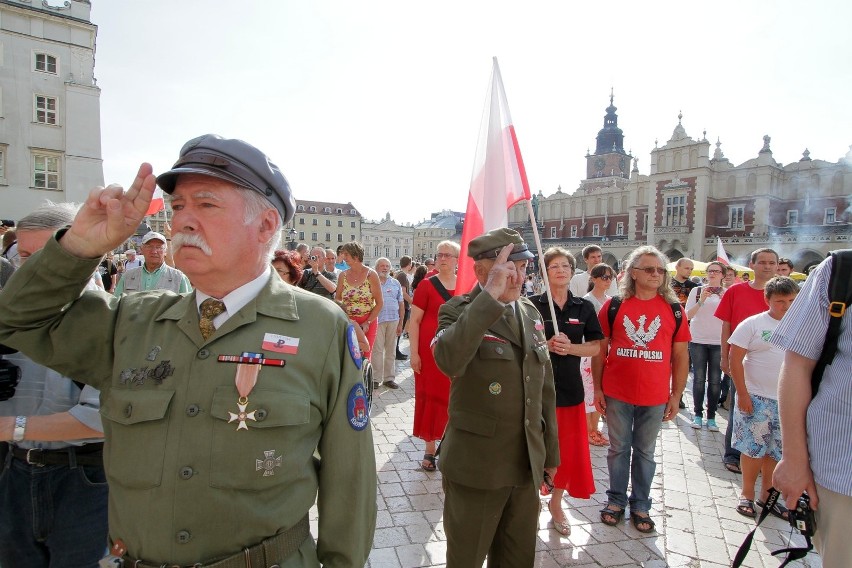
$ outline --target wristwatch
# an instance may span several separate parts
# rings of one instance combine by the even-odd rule
[[[24,440],[27,418],[26,416],[17,416],[15,419],[12,442],[20,442]]]

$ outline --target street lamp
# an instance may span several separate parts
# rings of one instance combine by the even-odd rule
[[[291,251],[295,250],[297,246],[296,237],[297,233],[295,229],[291,227],[287,232],[286,241],[286,245],[287,249]]]

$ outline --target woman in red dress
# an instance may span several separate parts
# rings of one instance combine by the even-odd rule
[[[460,252],[459,244],[449,241],[443,241],[438,245],[436,258],[438,273],[420,282],[414,294],[408,331],[410,343],[410,365],[415,374],[415,406],[413,435],[426,441],[424,456],[420,466],[427,471],[436,471],[435,455],[436,442],[442,438],[448,419],[448,407],[450,384],[449,379],[437,368],[430,346],[438,327],[438,310],[453,293],[456,285],[456,269]]]
[[[554,247],[544,252],[544,264],[549,279],[550,291],[530,299],[541,314],[544,324],[553,369],[556,392],[556,413],[559,443],[560,463],[553,481],[554,487],[549,505],[553,528],[563,536],[570,536],[570,526],[562,507],[562,498],[566,490],[572,497],[587,499],[595,492],[588,441],[583,385],[580,368],[581,356],[591,357],[598,353],[603,336],[594,306],[589,300],[572,296],[569,287],[576,263],[574,257],[565,249]],[[550,307],[551,301],[559,324],[555,326]]]

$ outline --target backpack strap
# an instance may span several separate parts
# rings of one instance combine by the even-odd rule
[[[828,295],[829,303],[828,310],[830,317],[822,352],[818,360],[811,377],[812,397],[816,395],[826,367],[831,364],[837,351],[841,322],[847,308],[852,302],[852,289],[849,285],[852,274],[852,249],[830,252],[832,259],[832,270],[828,284]]]
[[[449,301],[452,297],[449,293],[445,287],[441,282],[437,275],[433,275],[428,279],[438,292],[445,301]]]
[[[672,341],[674,344],[674,339],[677,335],[681,326],[683,319],[683,311],[682,307],[679,302],[674,302],[670,304],[675,320],[675,327],[674,332],[672,337]]]

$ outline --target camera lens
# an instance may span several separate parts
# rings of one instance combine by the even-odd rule
[[[315,255],[311,255],[310,258],[310,260],[315,261],[317,260],[317,256]]]

